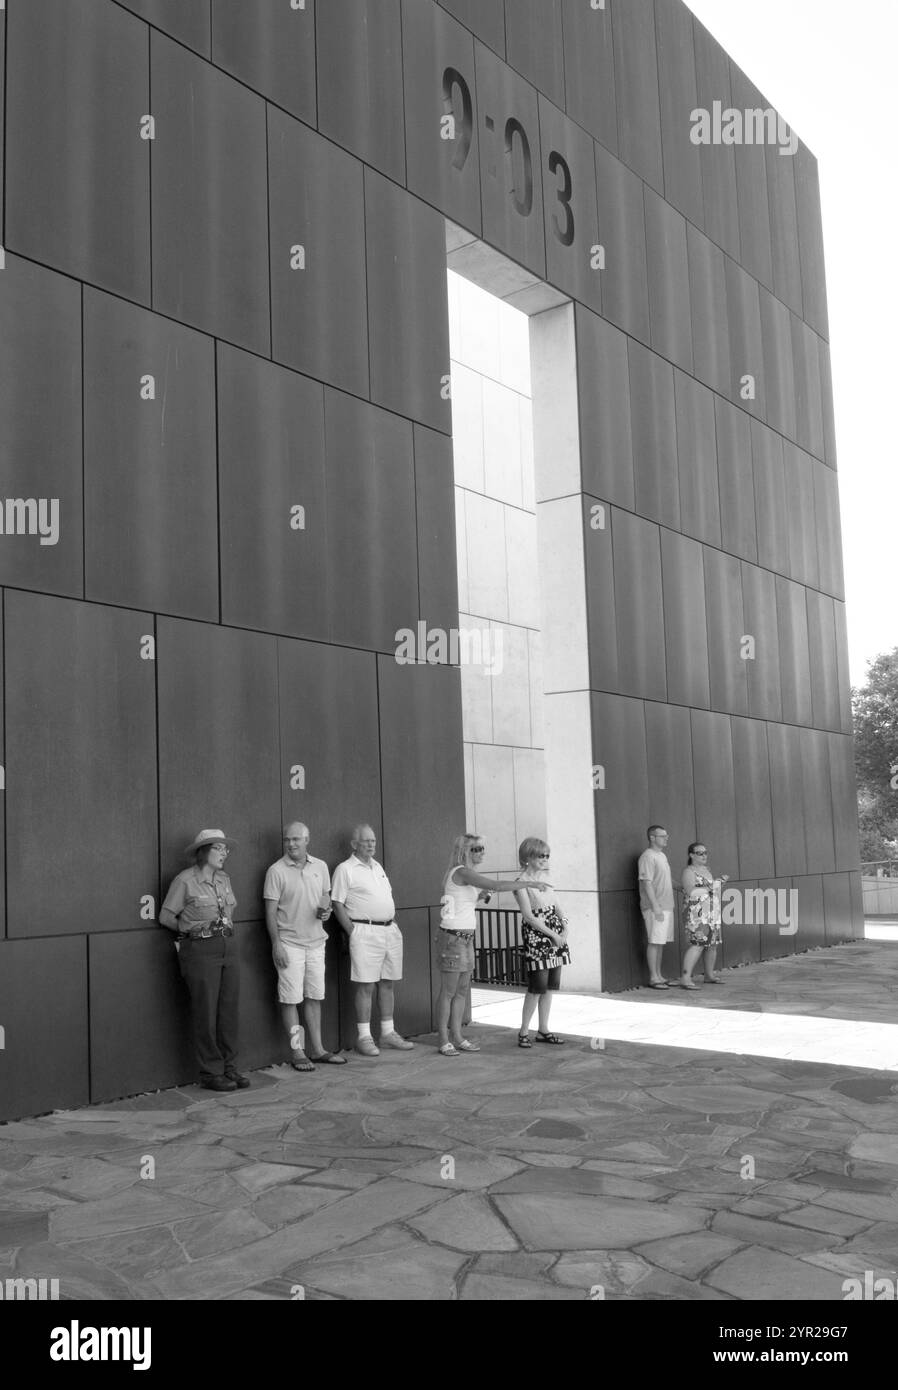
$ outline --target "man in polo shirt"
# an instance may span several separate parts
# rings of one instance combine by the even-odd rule
[[[651,825],[647,831],[649,846],[639,857],[638,872],[640,903],[647,935],[647,960],[650,976],[649,987],[666,990],[669,986],[660,970],[664,945],[674,940],[674,899],[670,866],[665,851],[669,837],[665,828],[659,825]]]
[[[263,890],[266,922],[278,975],[278,995],[283,1021],[290,1040],[293,1069],[304,1072],[314,1071],[314,1063],[345,1064],[346,1058],[324,1051],[321,1035],[321,1002],[324,998],[326,933],[322,924],[331,915],[329,870],[324,862],[308,854],[309,830],[303,823],[295,822],[284,827],[285,855],[268,869]],[[298,1006],[304,1002],[304,1023],[311,1046],[311,1057],[303,1051]]]
[[[390,883],[382,867],[374,857],[376,838],[370,825],[358,825],[350,841],[354,853],[336,868],[333,883],[332,902],[337,921],[349,937],[352,981],[356,984],[355,1003],[358,1032],[357,1051],[368,1057],[378,1057],[379,1049],[372,1038],[370,1023],[374,989],[376,983],[381,1021],[380,1045],[405,1050],[415,1046],[396,1032],[393,1019],[394,1001],[393,983],[402,978],[402,936],[394,920],[395,908]]]

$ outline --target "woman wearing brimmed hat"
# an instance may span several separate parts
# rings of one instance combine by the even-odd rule
[[[201,831],[184,853],[194,856],[194,865],[178,874],[172,882],[159,914],[159,923],[177,935],[181,971],[190,995],[194,1043],[200,1070],[200,1085],[215,1091],[231,1091],[251,1085],[237,1070],[239,979],[238,947],[232,919],[236,900],[223,865],[233,841],[217,828]]]

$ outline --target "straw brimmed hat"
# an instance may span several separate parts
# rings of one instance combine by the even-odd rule
[[[188,855],[194,853],[201,848],[207,845],[219,842],[225,843],[229,848],[237,845],[237,841],[226,836],[221,829],[205,829],[200,832],[192,843],[183,852]]]

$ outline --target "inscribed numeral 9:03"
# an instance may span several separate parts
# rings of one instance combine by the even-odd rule
[[[504,127],[504,165],[506,172],[507,190],[516,212],[523,217],[529,216],[533,208],[533,167],[530,140],[522,123],[515,117],[508,117]],[[473,141],[473,100],[469,84],[457,69],[448,66],[443,72],[442,89],[444,112],[453,118],[455,135],[452,162],[454,168],[461,171],[467,162]],[[570,167],[564,156],[555,149],[548,155],[548,171],[561,182],[555,191],[562,216],[556,211],[552,217],[553,232],[561,245],[572,246],[575,235],[575,221],[572,205],[573,183]],[[485,118],[486,129],[495,135],[495,124],[491,118]]]

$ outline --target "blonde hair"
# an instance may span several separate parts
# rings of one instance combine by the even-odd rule
[[[453,843],[448,866],[444,875],[444,887],[454,869],[460,866],[471,868],[471,846],[482,841],[482,836],[469,833],[463,833],[456,837]]]
[[[550,853],[550,847],[545,841],[537,837],[527,837],[521,842],[518,852],[519,865],[523,868],[528,868],[530,859],[536,855]]]

